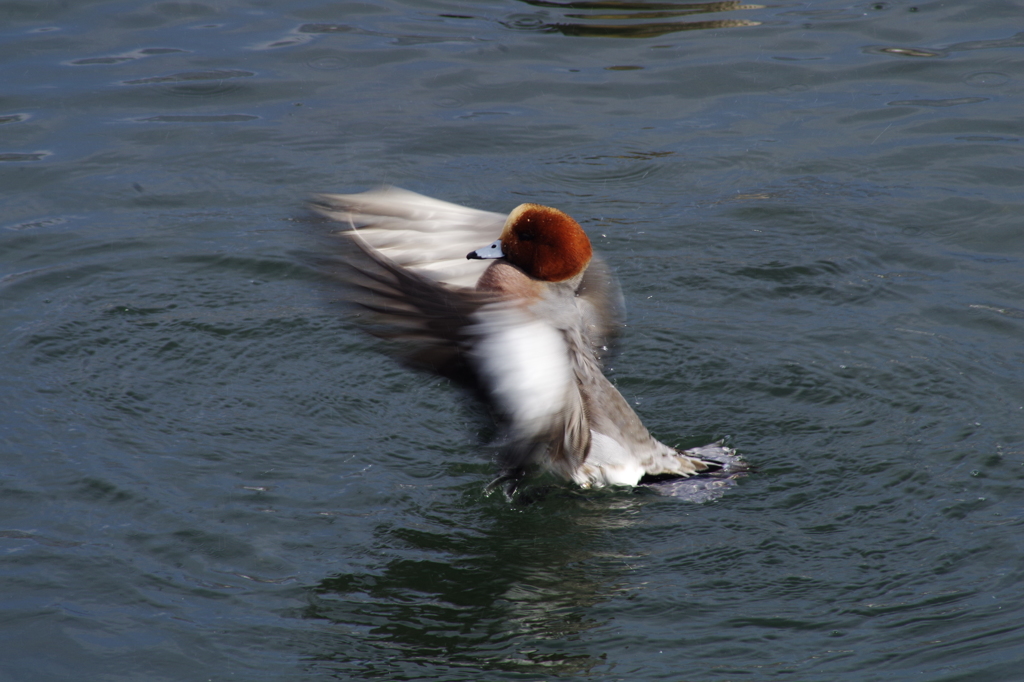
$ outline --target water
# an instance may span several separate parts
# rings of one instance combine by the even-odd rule
[[[1024,523],[1024,240],[1023,5],[1019,2],[812,2],[614,7],[532,2],[131,2],[28,3],[0,0],[0,264],[2,315],[0,530],[3,575],[0,680],[188,680],[551,680],[1018,680],[1024,657],[1021,527]],[[482,492],[494,472],[483,444],[492,431],[484,412],[446,382],[400,369],[351,327],[307,257],[313,244],[301,202],[312,191],[359,191],[384,182],[485,209],[505,211],[526,200],[552,204],[578,218],[621,278],[630,318],[611,376],[659,439],[690,448],[724,437],[758,469],[720,500],[702,505],[627,491],[555,491],[519,505]]]

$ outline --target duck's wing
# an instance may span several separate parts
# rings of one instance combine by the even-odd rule
[[[586,457],[591,443],[590,423],[570,359],[573,351],[565,333],[514,300],[481,306],[473,315],[469,358],[499,422],[505,429],[499,451],[504,478],[512,482],[512,487],[527,469],[538,467],[571,481]]]
[[[578,306],[583,319],[583,329],[586,340],[597,359],[602,360],[610,354],[614,343],[625,324],[625,311],[623,295],[617,280],[608,264],[596,254],[592,259],[576,291]]]
[[[312,198],[311,208],[323,215],[356,230],[364,242],[379,255],[404,268],[435,282],[457,287],[473,288],[488,264],[485,260],[466,260],[467,253],[495,240],[501,233],[506,215],[465,207],[393,187],[385,187],[358,194],[319,194]]]
[[[499,302],[501,298],[495,294],[442,284],[415,270],[399,265],[362,239],[362,231],[348,230],[333,236],[334,259],[321,258],[326,273],[341,286],[343,298],[357,309],[357,324],[370,334],[391,342],[388,350],[406,365],[438,374],[473,387],[477,384],[472,368],[467,365],[465,351],[473,341],[469,331],[473,323],[473,316],[482,306]]]

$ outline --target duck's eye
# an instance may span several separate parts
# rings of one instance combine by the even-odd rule
[[[531,232],[525,232],[527,233],[522,233],[518,235],[520,241],[533,241],[535,238],[535,234]]]

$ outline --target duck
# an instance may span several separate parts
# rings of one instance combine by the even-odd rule
[[[680,480],[710,479],[688,491],[724,487],[747,470],[743,460],[721,442],[682,451],[653,438],[634,410],[604,373],[604,363],[624,321],[623,295],[610,267],[594,252],[590,239],[577,221],[559,209],[533,203],[522,203],[506,215],[465,207],[398,188],[386,187],[357,194],[315,194],[310,207],[329,221],[345,226],[330,233],[342,245],[340,264],[346,298],[360,311],[360,323],[369,333],[388,341],[391,352],[406,365],[440,375],[468,387],[485,401],[501,431],[496,446],[499,475],[487,488],[502,487],[510,498],[527,478],[549,476],[585,490],[612,486],[658,485],[669,494],[678,493]]]

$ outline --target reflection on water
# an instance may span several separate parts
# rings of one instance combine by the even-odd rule
[[[880,54],[919,58],[924,57],[947,57],[954,53],[966,51],[1013,48],[1018,48],[1024,46],[1024,31],[1007,38],[984,40],[977,40],[955,43],[943,48],[929,48],[898,46],[869,46],[864,48],[865,52],[871,54]]]
[[[640,24],[628,26],[567,24],[555,24],[550,28],[568,36],[597,37],[648,38],[682,31],[751,26],[756,26],[758,22],[753,22],[741,20],[722,20],[720,21],[661,23],[653,24]]]
[[[519,0],[531,6],[565,10],[595,10],[591,14],[573,13],[564,14],[565,19],[580,19],[590,21],[646,21],[692,15],[741,10],[763,9],[763,5],[746,4],[734,1],[703,3],[673,3],[604,1],[559,3],[545,0]],[[649,38],[682,31],[750,26],[757,26],[760,22],[745,20],[713,20],[709,21],[608,24],[546,22],[535,17],[522,17],[508,23],[513,28],[558,32],[568,36],[638,38]]]
[[[313,655],[326,666],[362,676],[372,672],[366,658],[353,655],[351,633],[354,628],[373,648],[388,651],[411,667],[441,662],[454,667],[465,665],[478,669],[569,674],[585,672],[602,663],[602,658],[572,644],[581,634],[608,624],[591,616],[593,606],[624,590],[631,557],[619,546],[617,531],[636,525],[640,509],[652,496],[599,493],[585,494],[554,490],[530,503],[510,508],[495,496],[489,506],[472,511],[481,518],[453,519],[454,507],[432,515],[430,526],[398,527],[390,523],[380,525],[374,535],[390,556],[379,570],[339,574],[323,579],[315,588],[305,617],[327,620],[344,627],[326,650]],[[380,661],[380,650],[371,658]]]

